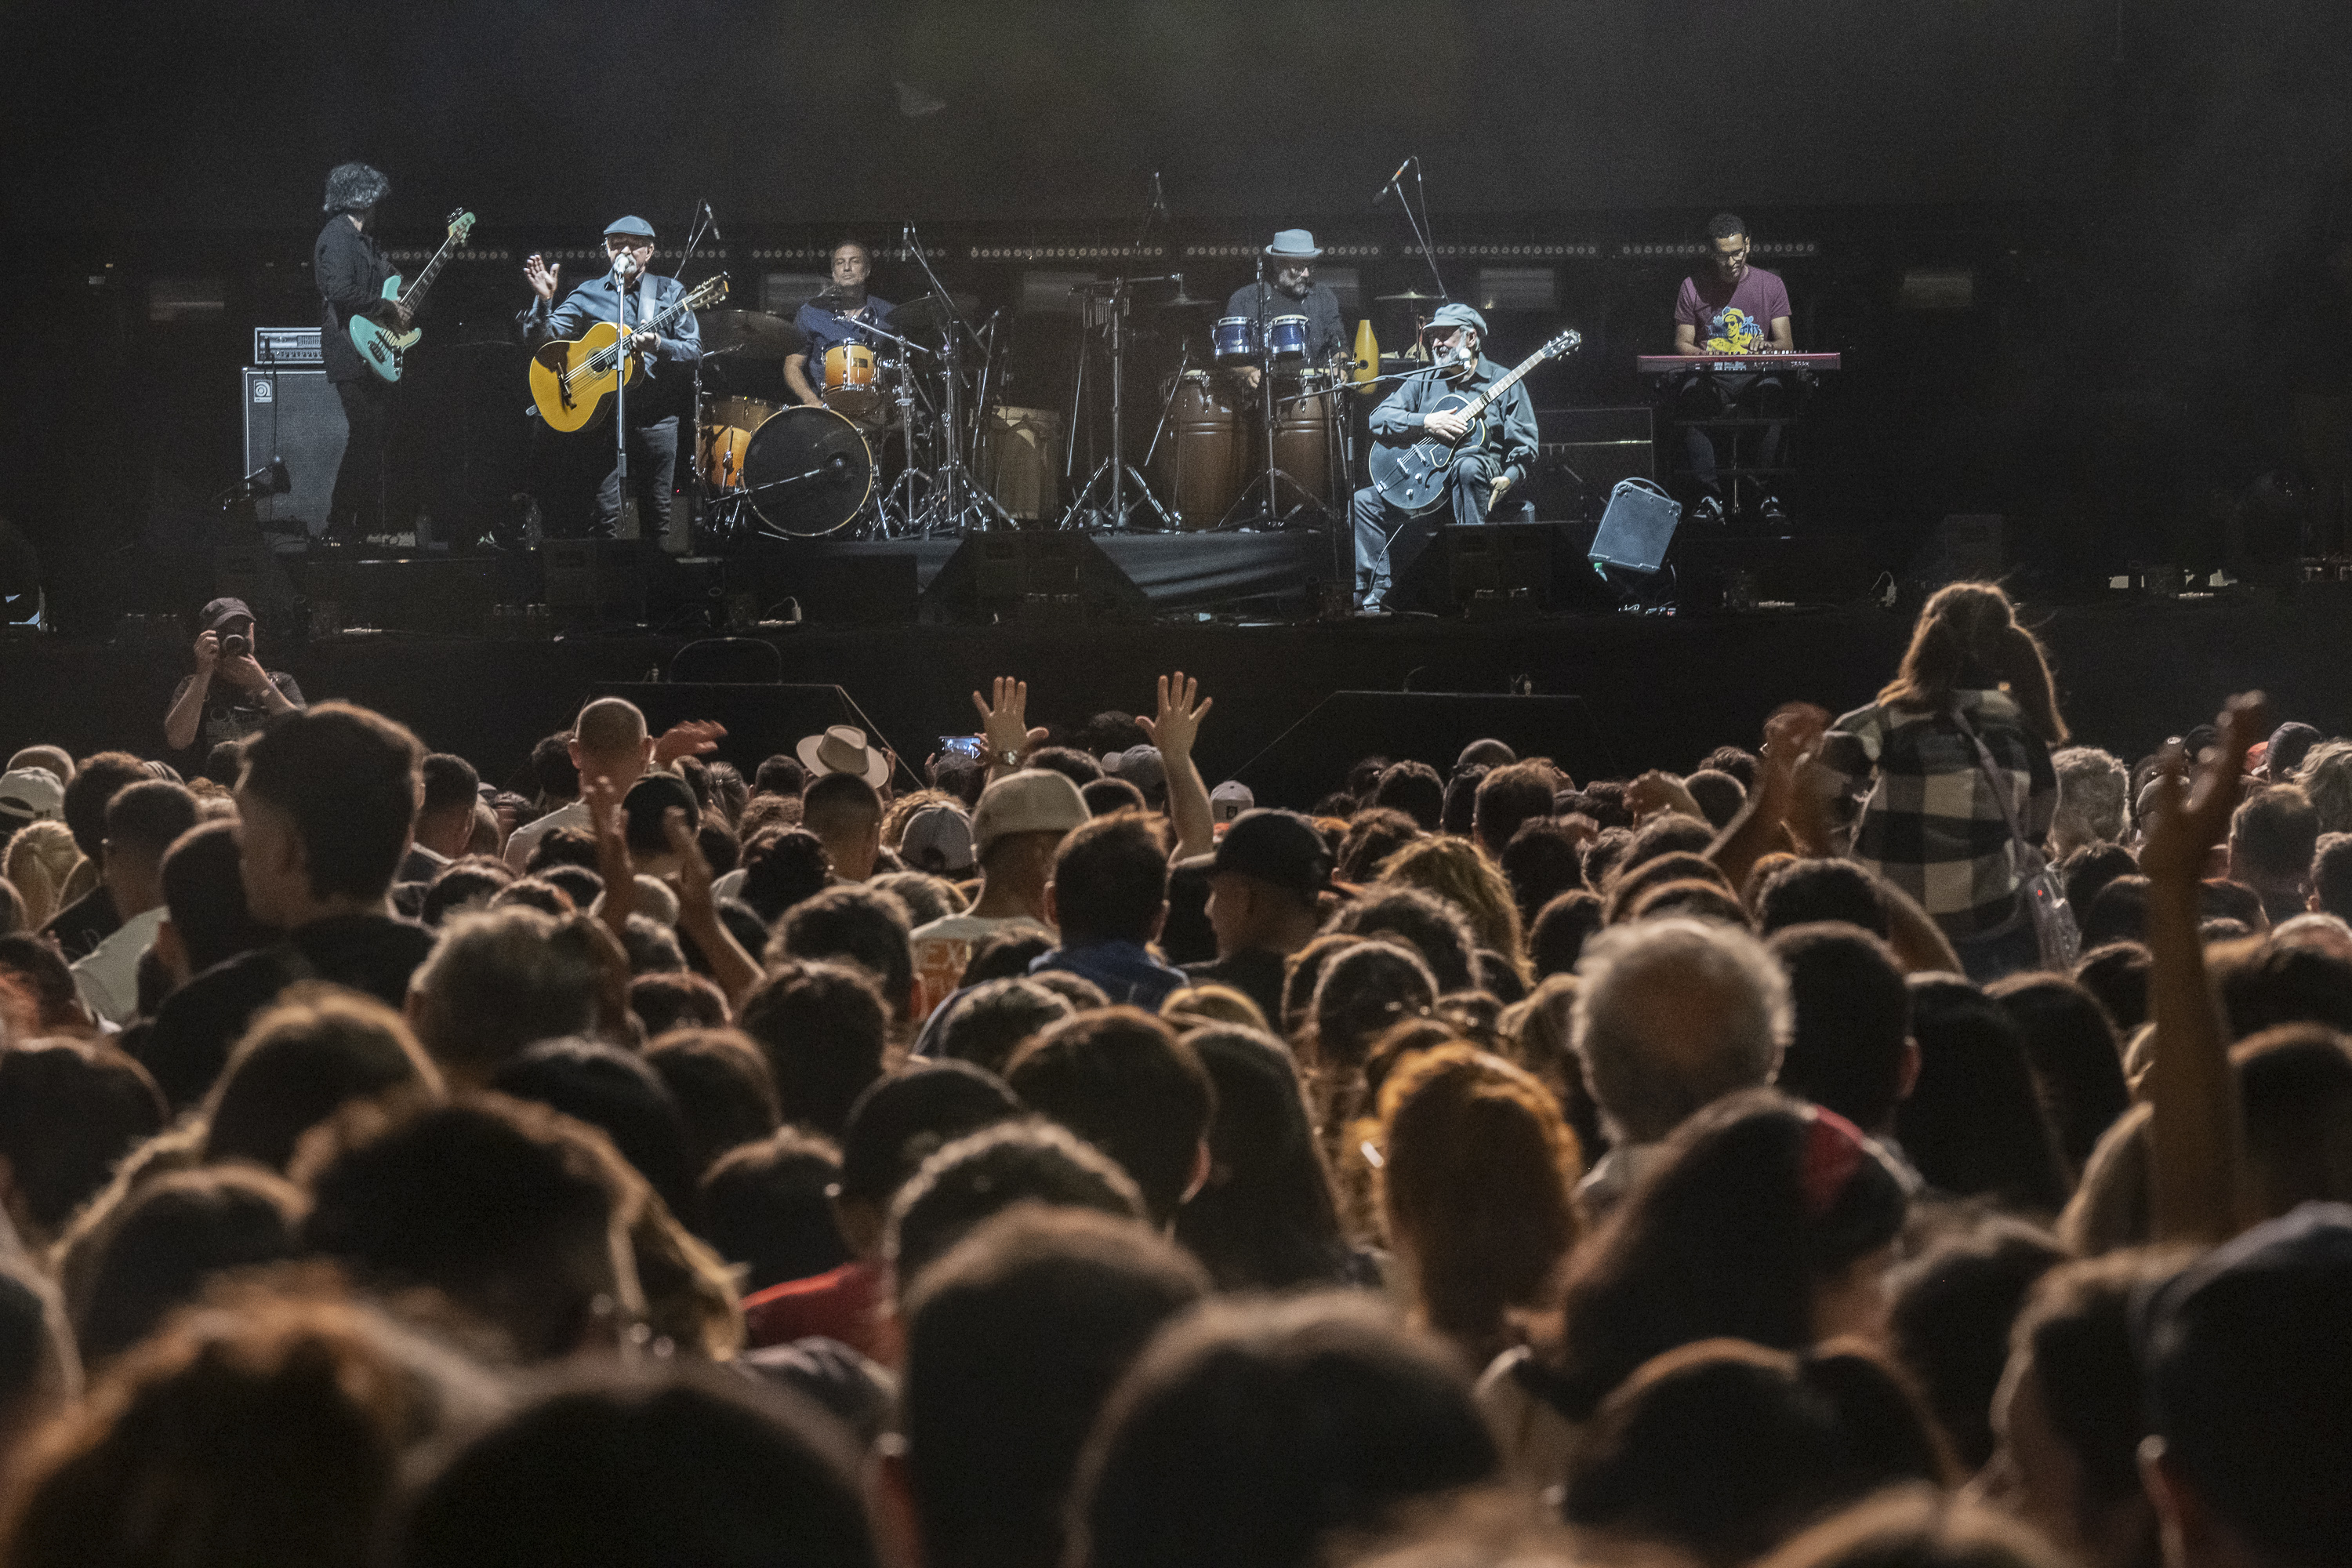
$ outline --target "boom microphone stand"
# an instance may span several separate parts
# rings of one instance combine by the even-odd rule
[[[982,513],[979,526],[1017,526],[1010,514],[972,477],[965,461],[966,433],[962,427],[960,347],[967,337],[977,346],[980,339],[954,304],[953,297],[937,275],[921,247],[915,225],[908,224],[902,234],[903,249],[919,265],[932,293],[944,306],[947,328],[942,347],[945,384],[946,449],[940,466],[930,521],[922,529],[925,534],[945,530],[960,532],[966,531],[968,513],[976,509]]]

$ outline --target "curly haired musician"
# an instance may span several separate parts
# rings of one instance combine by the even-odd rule
[[[1749,265],[1750,244],[1743,219],[1723,212],[1708,224],[1709,264],[1704,274],[1684,279],[1675,306],[1675,353],[1687,357],[1794,350],[1789,292],[1779,275]],[[1737,412],[1740,416],[1769,419],[1754,456],[1754,466],[1767,469],[1775,466],[1790,399],[1790,384],[1780,374],[1751,373],[1687,374],[1675,397],[1675,416],[1683,421],[1717,420]],[[1697,521],[1720,522],[1724,517],[1724,493],[1718,481],[1717,432],[1699,423],[1685,423],[1682,434],[1691,477],[1703,493],[1692,517]],[[1768,523],[1780,521],[1780,502],[1769,492],[1769,477],[1759,512]]]
[[[633,327],[657,315],[687,292],[682,283],[651,271],[656,233],[642,217],[625,216],[609,225],[604,235],[608,271],[574,288],[558,306],[554,302],[560,271],[534,253],[525,262],[525,278],[537,298],[518,318],[527,347],[535,349],[549,341],[579,339],[596,324],[614,322],[625,300],[625,324]],[[684,310],[660,332],[638,330],[632,339],[644,358],[644,374],[626,388],[630,479],[638,500],[641,537],[656,540],[667,531],[675,488],[678,429],[688,378],[684,373],[660,377],[660,366],[690,367],[701,358],[698,324],[692,310]],[[614,538],[624,506],[617,463],[598,481],[591,531],[595,538]]]
[[[392,189],[386,175],[363,163],[339,163],[327,176],[323,206],[328,218],[314,246],[313,276],[322,299],[320,350],[323,367],[343,409],[349,432],[331,497],[326,532],[334,541],[356,540],[381,530],[385,448],[394,384],[371,373],[347,332],[350,319],[381,304],[383,288],[394,270],[373,233],[378,207]],[[410,323],[407,304],[394,304],[402,329]]]
[[[1538,427],[1526,385],[1514,384],[1483,418],[1475,441],[1462,447],[1446,472],[1446,502],[1416,518],[1390,504],[1370,485],[1356,491],[1351,509],[1356,544],[1356,588],[1360,614],[1384,614],[1393,575],[1411,567],[1448,512],[1455,524],[1485,523],[1507,491],[1521,483],[1538,451]],[[1450,440],[1469,432],[1460,414],[1432,409],[1448,393],[1475,394],[1507,373],[1479,353],[1487,324],[1477,310],[1457,301],[1438,308],[1426,337],[1433,369],[1407,377],[1371,414],[1370,426],[1373,441],[1406,445],[1431,435]]]

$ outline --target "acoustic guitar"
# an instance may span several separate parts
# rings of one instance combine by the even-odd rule
[[[551,341],[534,353],[529,374],[532,397],[540,414],[551,429],[568,434],[583,428],[600,416],[605,399],[620,387],[624,374],[634,387],[640,374],[645,354],[621,349],[617,323],[606,320],[594,324],[581,339]],[[703,282],[632,329],[632,332],[661,333],[682,315],[726,299],[729,279],[723,272]]]
[[[1431,434],[1410,446],[1373,444],[1369,454],[1369,469],[1375,489],[1387,503],[1414,516],[1434,509],[1445,497],[1448,470],[1462,448],[1478,445],[1485,414],[1540,363],[1575,352],[1582,343],[1580,332],[1565,329],[1475,397],[1458,392],[1448,394],[1423,412],[1456,412],[1467,422],[1467,432],[1456,441],[1447,441]]]
[[[395,273],[383,283],[381,301],[365,313],[353,314],[347,322],[348,334],[368,367],[383,380],[395,383],[402,377],[405,355],[424,336],[421,328],[401,329],[395,305],[407,304],[413,317],[439,272],[457,248],[467,244],[476,219],[473,214],[461,210],[453,213],[447,222],[446,239],[414,283],[404,288],[403,278]]]

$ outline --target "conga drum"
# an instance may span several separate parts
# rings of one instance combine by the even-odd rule
[[[997,405],[982,431],[981,452],[981,484],[1010,515],[1025,521],[1052,516],[1057,508],[1063,416],[1058,411]]]
[[[1329,371],[1313,370],[1276,379],[1278,400],[1274,440],[1276,465],[1319,504],[1327,508],[1332,504],[1332,465],[1335,406],[1339,397]]]
[[[1161,485],[1186,531],[1211,529],[1223,521],[1241,493],[1246,468],[1246,429],[1227,386],[1206,371],[1185,372],[1173,389],[1165,455],[1158,462]]]

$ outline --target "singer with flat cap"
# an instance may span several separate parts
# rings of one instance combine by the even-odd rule
[[[536,298],[518,318],[526,347],[535,349],[550,340],[577,340],[595,324],[620,321],[631,329],[657,316],[685,293],[685,285],[650,270],[656,232],[641,217],[625,216],[609,225],[603,238],[609,268],[603,275],[575,287],[558,306],[554,303],[560,270],[534,253],[526,259],[524,275]],[[629,384],[625,392],[630,480],[638,500],[641,537],[656,540],[667,529],[674,493],[680,416],[691,384],[687,370],[700,359],[698,326],[693,311],[681,311],[659,331],[635,330],[631,343],[643,355],[644,373]],[[617,461],[596,487],[592,534],[598,538],[614,538],[624,508]],[[679,367],[665,377],[662,366]]]
[[[1303,315],[1307,318],[1307,366],[1327,367],[1346,350],[1348,340],[1336,293],[1328,286],[1314,282],[1314,263],[1323,253],[1307,228],[1279,230],[1263,252],[1265,258],[1259,279],[1232,293],[1223,314],[1251,319],[1253,342],[1263,348],[1266,342],[1268,321],[1284,316]],[[1253,365],[1243,373],[1242,379],[1255,388],[1261,372]]]
[[[1449,301],[1435,310],[1425,339],[1433,366],[1405,378],[1370,416],[1371,440],[1388,445],[1411,445],[1432,436],[1449,440],[1469,436],[1446,470],[1446,501],[1418,517],[1392,506],[1370,485],[1356,491],[1351,509],[1356,544],[1356,589],[1360,614],[1385,614],[1394,574],[1408,569],[1428,543],[1441,521],[1483,525],[1499,510],[1527,513],[1524,502],[1503,503],[1506,494],[1521,484],[1538,450],[1537,422],[1524,381],[1514,384],[1482,416],[1475,433],[1458,412],[1433,408],[1451,392],[1475,395],[1508,372],[1480,353],[1486,325],[1480,312],[1465,304]]]

